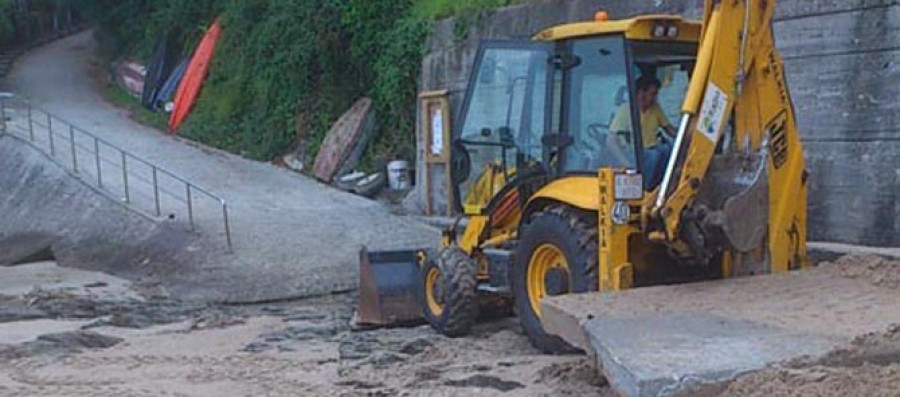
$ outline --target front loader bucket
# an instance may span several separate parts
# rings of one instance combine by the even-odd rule
[[[421,321],[423,317],[419,295],[420,273],[418,262],[418,254],[421,250],[375,251],[370,253],[365,247],[360,252],[360,269],[359,300],[356,324],[360,326],[378,326],[416,323]]]

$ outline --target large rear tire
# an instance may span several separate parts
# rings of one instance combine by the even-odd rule
[[[512,270],[511,277],[516,309],[523,328],[530,341],[537,349],[549,354],[569,354],[580,352],[560,338],[546,333],[542,325],[540,302],[544,297],[575,293],[599,291],[597,221],[596,214],[578,211],[564,205],[554,205],[532,215],[522,229],[515,264]]]
[[[422,286],[424,314],[425,318],[435,331],[451,337],[462,336],[468,334],[478,315],[478,300],[476,288],[477,263],[458,247],[452,246],[440,250],[437,260],[428,260],[423,268],[422,275]]]

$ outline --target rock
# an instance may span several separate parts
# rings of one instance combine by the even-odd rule
[[[448,380],[444,382],[444,385],[456,387],[466,387],[489,388],[499,390],[503,392],[508,392],[517,389],[526,387],[522,384],[514,381],[506,381],[494,376],[480,375],[475,375],[468,378],[457,380]]]
[[[319,338],[328,338],[334,336],[347,327],[334,323],[319,324],[313,323],[306,323],[289,326],[284,332],[287,338],[297,340],[305,340]]]
[[[352,387],[358,389],[371,389],[380,388],[385,386],[382,382],[375,382],[356,379],[350,379],[348,380],[340,381],[335,383],[335,385]]]
[[[428,339],[423,337],[407,342],[403,344],[399,351],[402,353],[409,355],[415,355],[419,354],[423,352],[427,349],[434,346],[434,342]]]
[[[263,337],[264,341],[268,343],[272,343],[281,342],[285,340],[285,337],[281,335],[269,335]]]
[[[282,160],[285,167],[296,172],[302,172],[304,168],[304,164],[298,153],[290,153],[283,156]]]
[[[37,341],[47,343],[67,349],[90,348],[106,348],[111,347],[123,341],[123,338],[105,335],[90,331],[79,331],[42,335],[37,338]]]
[[[377,352],[367,361],[376,366],[386,366],[400,362],[403,362],[407,360],[407,358],[397,354],[389,352]]]
[[[230,316],[226,316],[212,315],[214,316],[195,319],[189,329],[193,331],[198,330],[215,329],[224,328],[236,325],[241,325],[246,323],[245,319]]]
[[[8,300],[6,301],[0,301],[0,323],[18,321],[37,319],[47,317],[45,313],[37,308],[28,305],[24,302],[20,300]]]
[[[254,342],[246,345],[242,350],[242,351],[254,353],[262,352],[271,348],[270,344],[259,342]]]
[[[266,306],[261,309],[265,313],[269,314],[274,315],[284,315],[286,311],[286,308],[281,306]]]
[[[339,356],[341,360],[358,360],[366,358],[372,353],[372,346],[364,343],[342,343],[339,347]]]
[[[291,313],[287,315],[284,319],[285,322],[305,321],[318,320],[323,320],[328,318],[328,314],[322,312],[311,310],[300,310]]]
[[[538,372],[537,382],[547,384],[564,384],[569,385],[578,383],[585,384],[596,387],[601,387],[607,385],[607,381],[596,369],[590,359],[586,358],[575,362],[557,363],[541,368]]]
[[[442,372],[437,368],[431,367],[417,368],[414,373],[416,382],[420,382],[436,380],[440,378]]]

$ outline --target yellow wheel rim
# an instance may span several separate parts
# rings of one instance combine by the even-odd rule
[[[429,311],[435,316],[441,316],[443,312],[443,306],[434,295],[437,286],[441,277],[441,273],[439,269],[433,267],[428,269],[425,281],[425,295]]]
[[[527,278],[526,283],[528,296],[532,310],[541,319],[541,313],[540,302],[547,294],[546,276],[552,269],[564,269],[568,275],[569,267],[565,257],[560,249],[552,244],[544,244],[535,249],[531,257],[527,271]]]

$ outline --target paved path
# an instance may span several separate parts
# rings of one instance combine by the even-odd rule
[[[438,231],[413,219],[391,215],[378,203],[332,189],[306,177],[267,164],[252,161],[171,137],[163,132],[137,124],[125,112],[104,102],[91,80],[94,44],[89,31],[50,44],[22,57],[9,75],[4,88],[31,97],[34,104],[109,142],[144,158],[220,195],[228,201],[233,232],[234,254],[225,254],[220,207],[196,197],[195,215],[200,231],[218,243],[214,250],[224,252],[196,269],[187,269],[182,276],[195,281],[198,296],[238,301],[282,299],[343,290],[355,286],[357,274],[357,252],[362,244],[378,249],[428,246],[438,242]],[[131,179],[132,200],[145,206],[142,210],[153,215],[149,168],[140,171],[138,162],[128,162],[133,172],[143,173],[143,179]],[[184,190],[172,181],[161,182],[165,190],[162,194],[162,221],[169,214],[184,219],[184,202],[176,200]],[[101,149],[103,177],[109,190],[122,189],[121,174],[115,170],[121,160],[115,151]],[[78,141],[76,145],[84,173],[96,173],[85,160],[92,145],[89,141]],[[56,139],[61,162],[70,162],[68,141]],[[59,136],[68,136],[68,131],[56,131]],[[47,140],[43,132],[37,139]]]

